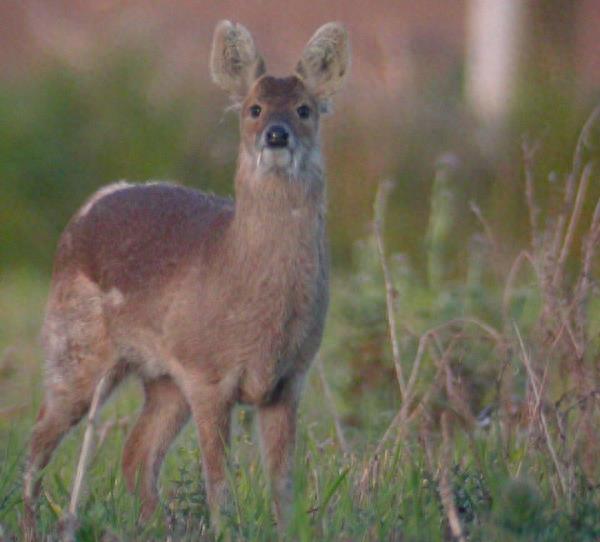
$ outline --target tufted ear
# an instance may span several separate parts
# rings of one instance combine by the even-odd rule
[[[247,94],[251,84],[266,71],[264,61],[257,51],[250,33],[242,24],[234,24],[227,20],[223,20],[218,23],[215,29],[210,60],[211,75],[214,82],[229,93],[234,101],[241,101]]]
[[[296,72],[316,95],[321,100],[325,103],[340,89],[347,75],[350,65],[350,51],[348,35],[344,25],[332,21],[320,27],[306,45],[301,58],[296,67]]]

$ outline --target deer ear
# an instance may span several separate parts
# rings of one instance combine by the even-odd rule
[[[234,24],[227,20],[223,20],[218,23],[215,29],[210,60],[211,75],[214,82],[229,93],[234,101],[240,101],[246,96],[252,83],[266,71],[264,61],[257,51],[250,33],[242,24]]]
[[[349,70],[350,64],[350,51],[348,35],[344,26],[339,23],[331,22],[320,27],[306,45],[301,58],[296,67],[297,73],[321,101],[327,102],[342,86]]]

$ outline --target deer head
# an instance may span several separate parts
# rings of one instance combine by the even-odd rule
[[[305,173],[315,168],[321,169],[319,130],[320,115],[328,111],[331,98],[341,87],[348,72],[350,56],[347,32],[340,23],[328,23],[321,27],[308,42],[293,74],[286,77],[275,77],[267,74],[265,62],[257,51],[250,33],[241,25],[222,20],[216,27],[211,56],[211,71],[214,82],[228,92],[240,111],[241,145],[240,164],[248,163],[252,172],[261,176],[272,175],[293,179],[306,178]]]

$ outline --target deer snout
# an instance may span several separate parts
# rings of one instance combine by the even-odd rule
[[[284,125],[280,124],[275,124],[268,127],[265,132],[265,137],[267,146],[271,148],[280,148],[287,147],[290,138],[290,134],[288,130]]]

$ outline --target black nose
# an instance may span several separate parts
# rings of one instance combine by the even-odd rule
[[[274,125],[269,127],[266,133],[266,142],[269,147],[284,147],[288,145],[289,134],[285,127],[278,125]]]

